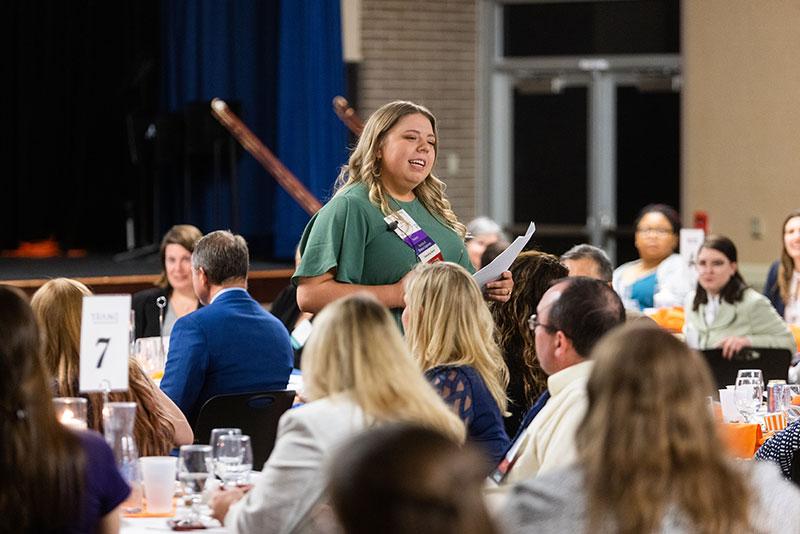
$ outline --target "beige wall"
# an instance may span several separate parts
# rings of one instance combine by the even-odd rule
[[[765,264],[777,258],[780,248],[783,218],[789,210],[800,206],[800,0],[683,0],[683,203],[686,223],[691,222],[692,211],[702,209],[708,212],[712,231],[730,236],[739,248],[740,262]],[[751,227],[754,220],[763,225],[763,237],[752,236]]]
[[[476,139],[476,69],[477,53],[476,0],[361,0],[361,47],[363,58],[360,67],[359,93],[360,99],[358,112],[364,120],[381,105],[392,100],[405,99],[427,106],[437,118],[440,137],[440,146],[435,171],[447,184],[447,194],[459,218],[465,222],[475,214]]]

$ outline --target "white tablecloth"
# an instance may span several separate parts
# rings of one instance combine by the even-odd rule
[[[151,534],[154,532],[173,532],[171,528],[167,525],[168,518],[131,518],[123,517],[121,520],[121,525],[120,534]],[[196,532],[212,534],[217,533],[223,533],[227,531],[222,527],[197,530]]]

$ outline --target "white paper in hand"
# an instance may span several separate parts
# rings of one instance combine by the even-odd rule
[[[98,296],[87,296],[83,298],[80,349],[80,392],[103,391],[107,385],[112,391],[123,391],[128,389],[128,361],[130,346],[131,295],[100,295]]]
[[[498,279],[504,271],[507,271],[513,262],[529,241],[535,231],[535,224],[531,222],[524,236],[517,237],[510,246],[499,255],[490,263],[481,269],[472,276],[482,290],[487,283]]]

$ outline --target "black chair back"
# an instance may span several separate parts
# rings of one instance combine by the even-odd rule
[[[291,390],[219,395],[205,402],[201,409],[194,427],[195,443],[208,443],[212,428],[241,428],[242,433],[250,436],[253,453],[253,469],[260,470],[272,451],[276,437],[279,419],[293,404],[295,392]]]
[[[787,380],[792,354],[788,349],[760,348],[747,348],[742,350],[729,360],[722,357],[722,349],[707,349],[701,351],[710,367],[718,388],[722,389],[729,385],[735,384],[737,374],[740,369],[761,369],[766,384],[771,380],[776,379]]]

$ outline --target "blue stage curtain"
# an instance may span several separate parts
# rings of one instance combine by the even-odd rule
[[[277,153],[284,164],[323,202],[331,196],[338,171],[348,157],[346,128],[333,112],[332,100],[335,95],[344,95],[345,85],[341,38],[340,0],[283,0],[280,9],[278,79],[278,124]],[[275,242],[275,257],[293,257],[295,247],[309,218],[303,209],[281,189],[276,195],[274,207],[276,218],[280,223],[280,236]]]
[[[241,104],[241,118],[268,147],[274,148],[276,137],[276,78],[278,54],[278,22],[279,0],[234,0],[222,2],[214,0],[165,0],[162,4],[162,55],[163,69],[162,106],[166,111],[180,113],[189,102],[206,101],[216,97]],[[250,242],[252,251],[271,246],[275,227],[281,227],[272,210],[276,185],[270,175],[248,154],[238,160],[240,231]],[[219,213],[215,213],[215,207],[221,208],[223,227],[230,227],[230,195],[227,172],[223,174],[223,198],[215,199],[209,170],[208,176],[194,178],[192,185],[192,221],[176,221],[196,224],[205,232],[218,229]],[[223,169],[227,171],[226,160],[223,156]]]

